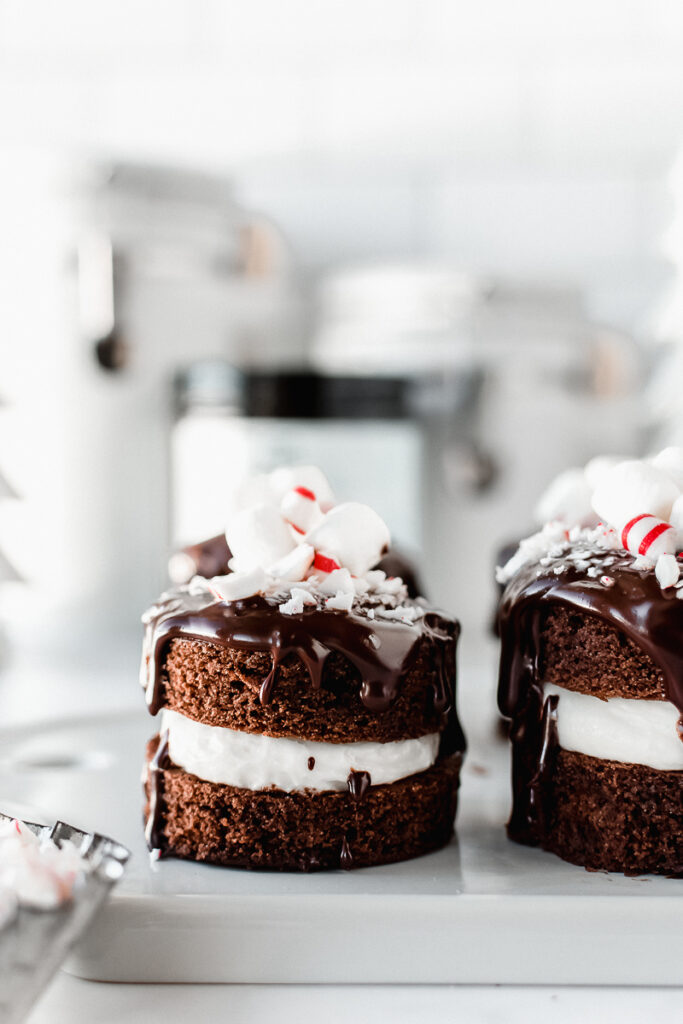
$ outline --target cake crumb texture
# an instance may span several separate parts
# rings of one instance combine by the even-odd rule
[[[595,615],[582,613],[559,604],[551,605],[542,625],[540,636],[540,680],[605,699],[615,697],[666,700],[663,674],[647,653],[622,631],[611,626]]]
[[[627,874],[654,873],[683,878],[683,771],[659,771],[646,766],[600,759],[559,748],[544,797],[547,814],[538,838],[540,846],[571,862],[591,869],[623,872]]]
[[[296,655],[289,655],[278,666],[276,683],[269,702],[262,705],[259,695],[262,683],[271,670],[272,660],[270,654],[219,646],[198,640],[173,639],[168,645],[162,671],[162,704],[193,719],[207,724],[273,736],[300,737],[321,742],[396,741],[421,736],[444,729],[444,715],[434,708],[434,678],[439,670],[432,647],[427,643],[422,644],[403,680],[397,697],[386,710],[379,714],[367,708],[360,698],[361,678],[355,667],[339,653],[333,651],[326,660],[321,688],[312,687],[308,671]],[[455,658],[451,667],[450,692],[455,690]]]

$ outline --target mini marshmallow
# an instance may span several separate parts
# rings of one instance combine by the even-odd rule
[[[295,542],[276,505],[262,503],[236,513],[226,529],[226,539],[233,556],[229,564],[233,572],[245,572],[274,563],[292,551],[295,546]]]
[[[676,531],[669,523],[649,514],[642,514],[636,516],[625,524],[621,532],[621,542],[623,547],[633,554],[646,559],[651,563],[655,563],[662,554],[674,554],[676,550]]]
[[[665,472],[669,475],[679,489],[683,492],[683,447],[676,446],[672,446],[664,449],[651,459],[652,465]]]
[[[605,475],[616,466],[623,462],[628,461],[628,456],[599,455],[589,460],[584,469],[585,478],[591,490],[595,490],[599,485]]]
[[[306,541],[314,546],[317,552],[333,559],[356,575],[362,575],[377,563],[390,544],[390,534],[386,525],[379,515],[367,505],[353,502],[347,502],[334,507],[326,514],[321,523],[306,535]]]
[[[655,466],[643,461],[631,460],[619,464],[605,473],[593,495],[592,504],[597,514],[612,526],[619,527],[642,513],[650,514],[662,520],[668,519],[673,505],[679,493],[679,489],[667,473]]]
[[[669,518],[670,524],[677,530],[677,546],[678,550],[683,549],[683,494],[674,502]]]
[[[314,492],[306,487],[299,486],[289,491],[283,498],[280,507],[281,515],[298,534],[302,536],[306,534],[321,522],[323,518],[323,513],[319,505]]]
[[[679,580],[680,572],[680,566],[674,554],[668,553],[660,555],[656,562],[655,573],[657,579],[662,589],[666,589],[675,586]]]
[[[311,491],[322,508],[326,509],[332,505],[335,500],[333,491],[324,473],[317,466],[295,466],[293,467],[281,467],[271,472],[268,476],[268,483],[272,497],[275,502],[280,503],[286,494],[298,487],[302,487]]]
[[[243,599],[264,591],[268,585],[269,579],[263,568],[258,567],[248,572],[235,572],[228,575],[211,578],[209,582],[209,588],[213,594],[222,600],[229,602]]]
[[[586,525],[595,521],[595,515],[591,504],[592,490],[586,478],[584,470],[579,468],[571,468],[559,474],[544,492],[535,507],[534,514],[536,520],[540,525],[557,519],[568,525]]]
[[[315,553],[312,546],[304,543],[298,545],[288,554],[267,568],[267,572],[272,577],[294,582],[303,581],[313,562]]]

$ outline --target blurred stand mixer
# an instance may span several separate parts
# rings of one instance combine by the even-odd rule
[[[165,583],[169,541],[169,437],[173,414],[173,381],[180,367],[194,360],[224,358],[236,363],[255,358],[267,362],[284,351],[297,360],[302,304],[287,245],[272,222],[241,207],[223,178],[160,167],[121,164],[74,170],[60,166],[34,186],[29,198],[40,213],[40,227],[25,246],[37,269],[17,271],[15,300],[23,305],[22,336],[9,354],[9,371],[4,378],[0,466],[20,498],[0,522],[3,553],[23,578],[4,614],[17,642],[65,654],[139,627],[139,613]],[[230,453],[215,452],[214,473],[230,472]]]
[[[221,532],[245,478],[284,463],[318,463],[327,473],[339,498],[370,502],[391,523],[398,546],[419,558],[419,574],[430,597],[457,612],[467,626],[485,624],[490,606],[494,549],[527,529],[534,499],[557,471],[605,450],[628,454],[642,446],[636,387],[638,352],[629,338],[588,320],[579,295],[569,290],[512,286],[485,281],[446,266],[425,264],[357,266],[336,270],[321,279],[313,317],[285,241],[273,223],[242,208],[224,179],[167,168],[121,164],[30,183],[32,225],[23,256],[8,262],[17,313],[11,328],[15,340],[2,384],[0,471],[18,498],[0,503],[0,547],[22,582],[3,613],[17,643],[68,654],[137,633],[139,613],[165,584],[170,553]]]

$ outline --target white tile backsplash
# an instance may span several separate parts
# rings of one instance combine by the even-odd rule
[[[205,166],[234,175],[246,199],[274,214],[288,231],[302,265],[314,271],[344,259],[438,256],[489,272],[567,280],[584,285],[600,311],[628,321],[656,294],[663,272],[658,237],[669,215],[662,180],[683,138],[683,5],[662,0],[578,0],[567,6],[538,0],[482,0],[478,4],[437,0],[250,0],[101,0],[6,0],[0,6],[0,146],[8,151],[38,144],[49,149]]]

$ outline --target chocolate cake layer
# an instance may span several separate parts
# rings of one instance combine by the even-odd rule
[[[399,692],[388,708],[380,714],[370,709],[361,701],[361,675],[340,653],[332,652],[327,659],[322,687],[311,686],[307,670],[299,658],[292,654],[279,663],[277,684],[267,704],[261,701],[261,686],[271,667],[270,655],[263,652],[250,652],[197,640],[175,640],[169,643],[162,666],[161,704],[196,720],[208,724],[275,736],[302,737],[310,740],[336,742],[373,741],[386,742],[416,737],[441,730],[444,726],[444,713],[435,706],[433,683],[438,667],[434,663],[433,648],[426,644],[404,678]]]
[[[513,822],[509,828],[511,838],[544,848],[571,862],[591,869],[635,873],[653,873],[683,877],[683,771],[659,771],[649,767],[600,759],[558,748],[546,768],[536,831],[533,838],[515,833]],[[530,765],[526,781],[528,787],[533,787]]]
[[[461,758],[459,754],[441,760],[426,771],[388,785],[367,786],[367,780],[350,779],[349,792],[305,791],[289,793],[274,789],[254,791],[206,782],[173,765],[159,746],[159,736],[148,743],[148,763],[152,765],[146,785],[148,842],[164,855],[224,865],[257,869],[305,871],[378,865],[415,857],[445,845],[453,834]]]
[[[644,649],[621,631],[595,616],[560,605],[550,605],[545,611],[541,620],[538,655],[539,661],[539,677],[545,682],[553,682],[562,687],[605,699],[614,697],[667,700],[663,674]]]

